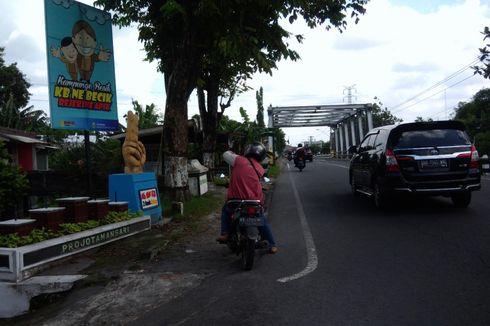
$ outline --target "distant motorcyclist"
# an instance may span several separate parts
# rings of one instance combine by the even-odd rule
[[[243,156],[235,154],[230,149],[223,154],[223,159],[233,167],[231,174],[227,196],[227,200],[260,200],[262,207],[264,204],[264,196],[261,183],[260,181],[264,174],[264,170],[261,163],[265,158],[266,154],[266,149],[261,143],[255,142],[247,146]],[[230,231],[230,218],[234,211],[225,203],[222,209],[221,220],[221,234],[217,241],[220,242],[225,242],[228,240]],[[265,218],[265,224],[259,230],[263,237],[269,244],[269,252],[275,254],[278,250],[271,231],[269,222]]]
[[[305,149],[304,149],[302,144],[300,143],[299,143],[295,152],[294,157],[294,163],[296,167],[297,165],[298,159],[302,159],[305,160]]]

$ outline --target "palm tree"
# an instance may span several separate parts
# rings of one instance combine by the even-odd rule
[[[34,110],[33,106],[26,107],[22,109],[15,108],[15,104],[14,99],[12,93],[10,95],[4,106],[5,107],[0,107],[0,126],[16,129],[28,131],[41,131],[47,127],[47,117],[45,112],[41,110]]]

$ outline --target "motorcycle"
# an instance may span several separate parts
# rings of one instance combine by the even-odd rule
[[[304,158],[300,157],[298,157],[296,163],[296,165],[295,165],[299,170],[301,173],[302,171],[305,167],[305,162]]]
[[[226,243],[232,252],[241,255],[241,263],[244,270],[251,270],[253,266],[256,248],[260,248],[265,246],[265,243],[261,239],[258,227],[263,226],[265,223],[263,213],[263,208],[259,200],[229,200],[227,203],[229,209],[233,210],[233,213],[231,217],[231,230],[229,239]]]

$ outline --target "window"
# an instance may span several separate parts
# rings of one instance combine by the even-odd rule
[[[412,130],[403,132],[395,138],[393,144],[395,148],[410,148],[435,146],[439,147],[444,146],[449,146],[470,145],[471,143],[465,132],[457,129],[433,129],[431,130]]]
[[[369,144],[372,142],[374,142],[375,135],[373,134],[369,135],[367,135],[361,143],[360,145],[359,152],[361,152],[366,151],[370,149]]]

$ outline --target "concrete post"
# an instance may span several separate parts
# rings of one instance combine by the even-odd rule
[[[359,144],[360,144],[364,136],[363,128],[363,124],[362,115],[359,115],[358,119],[359,135]]]
[[[344,126],[345,142],[345,154],[347,154],[347,150],[350,146],[349,138],[348,127],[348,123],[349,122],[345,121]]]
[[[352,141],[352,145],[356,145],[357,143],[356,139],[355,126],[355,122],[354,117],[351,117],[350,120],[351,133]]]
[[[369,109],[366,111],[367,115],[368,127],[368,131],[372,129],[373,129],[373,122],[372,113]]]
[[[337,157],[340,158],[342,157],[343,148],[343,144],[342,129],[341,131],[342,127],[343,126],[339,125],[338,131],[340,142],[340,146]]]

